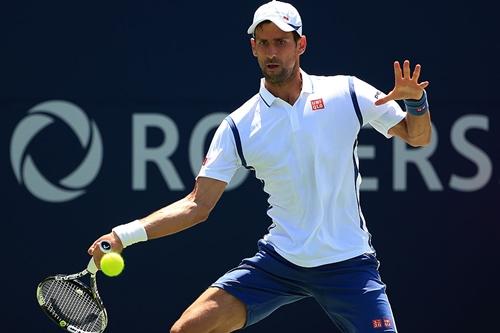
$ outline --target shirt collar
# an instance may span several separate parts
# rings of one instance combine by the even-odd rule
[[[265,84],[264,85],[265,80],[263,77],[260,82],[259,96],[268,107],[270,107],[274,102],[277,98],[270,92],[266,89]],[[300,71],[302,79],[302,85],[301,96],[303,92],[304,93],[309,93],[309,94],[314,92],[312,81],[310,77],[306,72],[301,69],[300,70]]]

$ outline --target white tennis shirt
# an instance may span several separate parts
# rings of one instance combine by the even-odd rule
[[[279,254],[294,264],[305,267],[312,267],[346,260],[365,253],[374,252],[370,242],[370,236],[359,203],[359,189],[361,177],[358,171],[357,136],[362,126],[368,123],[389,139],[388,130],[404,118],[405,114],[395,101],[376,107],[373,102],[384,95],[372,86],[354,77],[344,76],[311,76],[301,71],[303,83],[301,94],[293,106],[271,94],[265,87],[262,78],[260,91],[234,112],[222,122],[215,134],[203,165],[198,176],[217,179],[228,183],[238,168],[245,164],[255,169],[256,177],[264,182],[264,191],[269,194],[269,217],[273,220],[268,233],[263,237],[264,241],[272,245]],[[356,103],[360,106],[356,112]]]

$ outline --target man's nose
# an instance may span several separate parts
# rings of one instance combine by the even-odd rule
[[[268,59],[276,59],[277,53],[277,47],[273,46],[269,46],[267,50],[267,55]]]

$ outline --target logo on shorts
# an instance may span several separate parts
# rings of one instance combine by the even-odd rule
[[[323,109],[325,108],[324,103],[322,98],[319,99],[311,100],[311,106],[313,111],[317,111],[318,110]]]
[[[376,329],[379,328],[392,328],[392,323],[391,319],[385,318],[383,319],[376,319],[372,320],[372,327]]]
[[[381,92],[377,90],[375,95],[374,98],[377,99],[378,99],[381,94]]]
[[[382,320],[380,319],[374,319],[376,320],[372,320],[372,324],[373,328],[382,328]]]

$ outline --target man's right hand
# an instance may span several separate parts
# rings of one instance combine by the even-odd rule
[[[115,233],[111,232],[108,234],[104,235],[99,238],[89,247],[88,251],[89,255],[93,256],[96,266],[100,269],[100,260],[104,254],[101,250],[99,244],[102,241],[108,241],[111,245],[111,250],[114,252],[121,253],[123,249],[123,246],[121,241]]]

